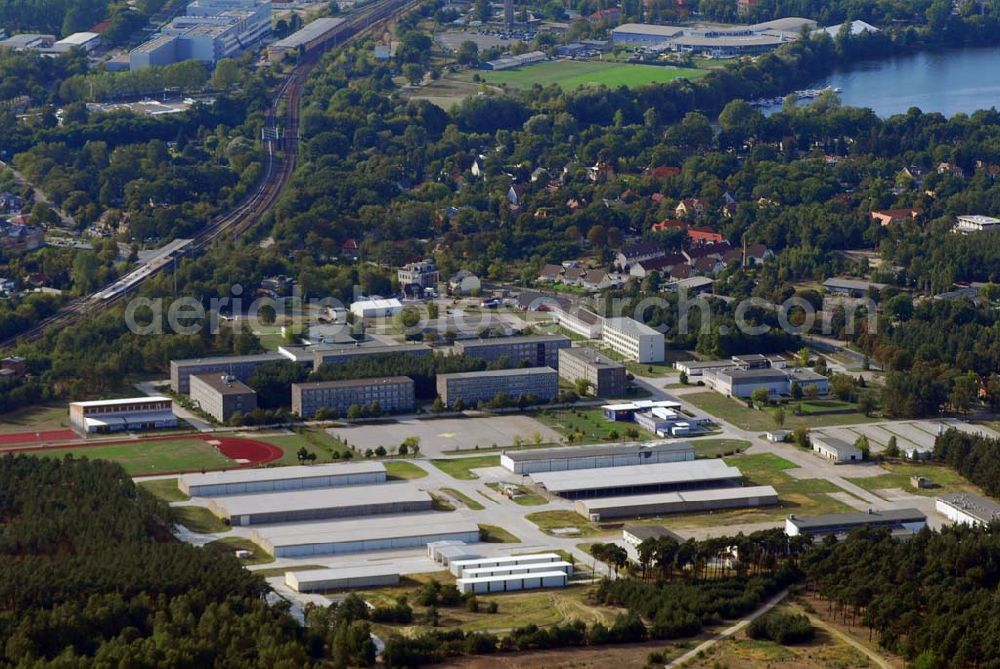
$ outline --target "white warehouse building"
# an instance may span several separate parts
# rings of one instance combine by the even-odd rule
[[[372,565],[311,570],[289,571],[285,572],[285,584],[293,590],[300,593],[317,592],[367,587],[381,587],[398,585],[400,576],[399,570],[390,566]]]
[[[973,525],[988,525],[1000,519],[1000,504],[982,496],[969,493],[948,493],[940,496],[936,499],[935,507],[937,511],[957,524]]]
[[[187,474],[179,477],[178,486],[181,491],[193,497],[208,497],[303,490],[353,485],[373,484],[385,482],[387,477],[384,465],[380,462],[359,462],[353,463],[296,466],[211,472],[200,474]]]
[[[665,358],[663,335],[654,329],[633,319],[624,317],[606,319],[603,326],[602,335],[603,340],[610,348],[629,359],[642,363],[650,363],[663,362]]]
[[[422,548],[432,542],[450,540],[477,543],[481,537],[477,523],[452,512],[423,513],[380,516],[362,519],[307,523],[298,523],[261,527],[251,533],[250,539],[274,557],[304,557],[407,548]]]

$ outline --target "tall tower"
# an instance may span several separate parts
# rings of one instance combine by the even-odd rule
[[[512,33],[514,24],[514,4],[513,0],[504,0],[504,24],[507,31]]]

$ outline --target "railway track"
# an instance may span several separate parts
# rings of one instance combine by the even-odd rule
[[[267,157],[263,175],[254,190],[231,210],[215,217],[191,240],[176,240],[170,253],[143,264],[113,282],[86,296],[77,298],[62,306],[58,312],[40,321],[29,329],[0,341],[0,350],[39,339],[51,328],[68,326],[120,303],[146,281],[187,253],[200,250],[222,240],[235,239],[258,222],[265,213],[274,207],[294,173],[299,151],[299,121],[303,87],[309,75],[329,48],[339,46],[365,34],[386,21],[416,5],[418,0],[376,0],[360,10],[321,42],[312,46],[299,63],[280,85],[266,121],[267,127],[276,128],[282,102],[286,111],[282,117],[282,136],[279,141],[266,141]]]

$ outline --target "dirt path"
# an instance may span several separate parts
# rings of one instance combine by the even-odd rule
[[[807,616],[814,625],[821,628],[828,633],[851,646],[862,653],[878,666],[884,669],[896,669],[896,667],[887,661],[881,656],[870,649],[866,646],[849,635],[811,614],[803,610],[802,613]]]
[[[710,648],[720,641],[730,637],[738,632],[754,620],[769,611],[788,595],[788,590],[786,589],[776,595],[756,610],[704,642],[665,665],[667,668],[679,666],[686,662],[695,658],[700,653]],[[887,669],[893,668],[886,666]]]

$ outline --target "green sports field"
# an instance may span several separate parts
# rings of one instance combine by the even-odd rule
[[[137,476],[179,471],[192,471],[202,469],[218,469],[232,466],[236,463],[215,450],[213,446],[201,440],[187,439],[180,439],[175,441],[140,441],[101,446],[52,449],[23,452],[31,455],[61,458],[69,454],[77,458],[102,459],[120,463],[130,475]]]
[[[707,73],[703,70],[687,68],[592,61],[550,61],[510,70],[479,72],[482,79],[491,84],[505,84],[518,88],[528,88],[537,83],[546,86],[554,83],[569,91],[585,86],[605,85],[612,88],[620,86],[637,87],[657,83],[666,83],[679,78],[694,79]]]

